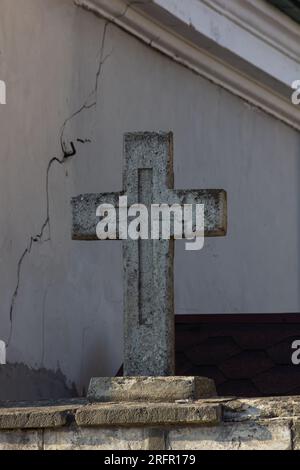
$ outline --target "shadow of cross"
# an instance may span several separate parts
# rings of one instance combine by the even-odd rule
[[[173,279],[174,238],[166,240],[161,238],[157,240],[123,240],[124,282],[124,376],[164,376],[173,375],[175,370],[174,357],[174,304]],[[97,240],[96,229],[99,219],[96,215],[97,207],[102,204],[111,204],[118,209],[120,195],[128,197],[128,206],[139,203],[148,206],[152,204],[181,204],[204,204],[204,235],[209,237],[226,235],[227,212],[226,192],[222,190],[173,190],[173,133],[146,133],[129,133],[125,135],[124,148],[125,159],[123,181],[124,188],[123,192],[80,195],[72,199],[73,224],[71,237],[75,240]],[[120,238],[118,231],[115,238]]]

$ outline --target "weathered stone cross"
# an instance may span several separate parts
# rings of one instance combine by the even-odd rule
[[[174,329],[173,274],[174,240],[137,240],[123,240],[124,276],[124,343],[125,347],[124,376],[165,376],[174,374]],[[128,206],[138,203],[148,206],[152,204],[205,204],[205,236],[225,236],[227,219],[226,210],[226,193],[222,190],[193,190],[189,191],[173,189],[173,137],[171,133],[131,133],[125,135],[125,144],[124,191],[119,193],[88,194],[79,196],[72,200],[73,212],[73,220],[72,239],[77,240],[97,240],[96,227],[99,220],[96,216],[96,208],[103,203],[113,204],[117,209],[120,195],[128,195]]]

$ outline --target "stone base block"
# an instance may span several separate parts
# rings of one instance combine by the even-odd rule
[[[210,398],[216,396],[216,388],[213,380],[203,377],[189,377],[171,376],[169,377],[123,377],[107,378],[103,377],[97,378],[92,378],[89,386],[88,395],[89,401],[110,402],[132,402],[137,401],[148,402],[172,402],[180,400],[197,400],[203,398]]]

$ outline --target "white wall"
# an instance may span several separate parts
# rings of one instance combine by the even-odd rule
[[[46,177],[48,162],[54,157],[61,158],[60,135],[64,121],[78,111],[95,88],[105,21],[73,5],[71,0],[0,0],[0,78],[7,84],[7,105],[0,105],[0,300],[0,339],[7,341],[10,334],[10,310],[13,293],[18,285],[12,316],[12,334],[7,353],[7,362],[25,364],[30,368],[62,371],[69,386],[74,383],[81,394],[91,375],[115,374],[122,362],[122,288],[121,247],[119,242],[72,242],[70,236],[70,197],[83,192],[99,192],[119,190],[122,185],[122,139],[125,131],[146,130],[173,130],[175,137],[175,183],[177,188],[223,188],[228,191],[229,229],[227,238],[207,240],[203,252],[185,252],[183,243],[176,244],[176,313],[295,312],[300,310],[299,288],[299,214],[300,140],[297,132],[161,55],[111,24],[106,29],[103,52],[105,59],[98,82],[95,107],[83,110],[67,123],[64,134],[65,142],[74,141],[78,154],[62,165],[53,163],[49,171],[50,235],[46,226],[43,243],[33,243],[31,251],[20,259],[32,236],[40,233],[47,213]],[[91,139],[91,143],[81,144],[78,139]]]

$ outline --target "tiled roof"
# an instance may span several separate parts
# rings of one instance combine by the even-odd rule
[[[293,365],[291,359],[293,351],[291,347],[293,341],[300,338],[300,315],[274,315],[267,316],[247,315],[228,316],[224,315],[210,315],[180,316],[176,317],[176,375],[202,375],[215,379],[219,396],[242,396],[246,397],[265,396],[295,395],[300,394],[300,365]]]

